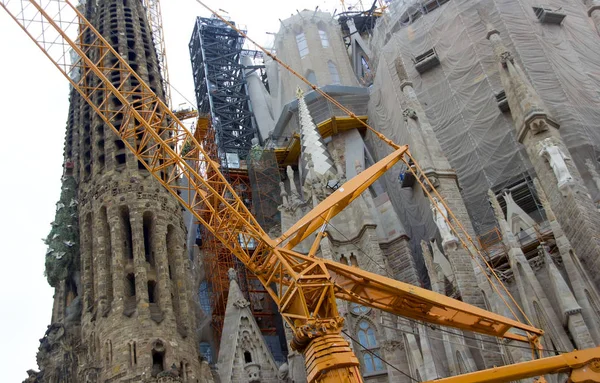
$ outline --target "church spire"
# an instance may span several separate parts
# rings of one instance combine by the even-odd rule
[[[309,160],[307,157],[311,158],[314,165],[314,171],[318,176],[325,177],[332,177],[335,173],[335,167],[321,136],[311,116],[307,105],[304,99],[304,95],[302,90],[298,87],[297,92],[298,105],[301,133],[301,137],[302,151],[304,158],[301,158],[302,174],[305,178],[309,173],[309,169],[308,164]]]
[[[233,269],[229,269],[228,274],[230,283],[220,348],[218,358],[218,370],[222,383],[228,383],[234,381],[258,382],[263,381],[276,381],[278,370],[277,366],[250,308],[250,304],[242,293],[237,280],[237,272]]]

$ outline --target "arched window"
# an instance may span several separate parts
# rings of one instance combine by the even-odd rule
[[[348,265],[348,260],[343,253],[342,255],[341,253],[340,262],[341,263],[347,265]]]
[[[341,84],[339,74],[336,66],[332,61],[328,61],[328,65],[329,71],[331,78],[331,83],[334,84]]]
[[[307,72],[306,79],[312,84],[318,86],[318,84],[316,76],[314,72],[315,71],[310,70]]]
[[[304,33],[302,32],[301,32],[296,35],[296,40],[299,52],[301,58],[304,58],[309,52],[309,51],[306,38]]]
[[[376,331],[370,322],[361,319],[358,326],[358,340],[362,347],[363,351],[362,353],[364,370],[366,374],[376,373],[385,371],[384,365],[380,357],[380,351],[376,336]]]
[[[319,26],[319,34],[321,42],[322,47],[325,48],[329,47],[329,43],[327,33],[322,26]]]

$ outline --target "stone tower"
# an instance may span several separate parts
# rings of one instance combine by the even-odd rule
[[[39,373],[31,372],[29,380],[43,382],[81,382],[112,381],[169,382],[173,381],[194,382],[212,381],[207,365],[201,362],[195,332],[196,326],[189,261],[185,249],[185,233],[180,206],[143,167],[81,97],[73,90],[67,126],[65,152],[64,201],[59,202],[53,230],[48,240],[49,246],[47,260],[49,281],[56,289],[51,325],[41,343],[38,355]],[[150,87],[162,98],[163,87],[150,30],[141,1],[98,0],[85,2],[85,14],[96,28]],[[60,238],[79,225],[79,233],[74,240]],[[136,87],[138,81],[129,77],[124,89]],[[117,86],[122,80],[118,73],[109,79]],[[116,113],[113,122],[118,129],[123,117]],[[111,98],[107,102],[115,108],[120,101]],[[65,217],[62,213],[69,208],[75,211]],[[70,249],[59,250],[61,242]],[[102,102],[100,94],[95,102]],[[70,191],[73,197],[66,201]]]

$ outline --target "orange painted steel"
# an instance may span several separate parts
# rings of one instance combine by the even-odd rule
[[[162,20],[162,14],[160,2],[159,0],[143,0],[142,2],[146,10],[146,15],[152,34],[152,38],[155,48],[157,54],[159,70],[162,77],[162,82],[165,99],[165,103],[170,106],[171,104],[171,89],[167,61],[166,48]]]
[[[407,147],[392,144],[398,149],[340,187],[275,241],[265,233],[219,169],[219,164],[212,159],[160,98],[156,96],[120,55],[105,41],[69,0],[0,0],[0,4],[42,50],[104,121],[135,155],[142,165],[231,252],[254,273],[277,304],[284,319],[294,332],[293,347],[304,352],[311,382],[362,382],[356,357],[340,340],[339,336],[344,322],[336,307],[337,297],[427,322],[509,339],[535,342],[543,331],[430,291],[352,267],[297,253],[293,248],[354,200],[388,169],[408,155]],[[572,371],[573,381],[598,381],[599,348],[569,354],[501,368],[505,375],[498,374],[496,369],[475,373],[472,382],[507,381],[528,376],[564,370]],[[184,154],[178,152],[185,141],[193,144],[193,149]],[[185,189],[192,197],[188,202],[178,194]],[[130,78],[136,78],[135,86],[125,85]],[[71,48],[77,57],[74,63],[70,62]],[[113,74],[119,74],[115,84],[108,79]],[[71,76],[73,69],[79,69],[81,76]],[[188,181],[187,187],[179,184],[181,177]],[[330,348],[336,353],[318,352]],[[257,246],[251,251],[248,246],[254,242]]]

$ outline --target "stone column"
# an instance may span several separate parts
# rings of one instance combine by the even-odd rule
[[[112,288],[112,276],[110,272],[111,265],[110,264],[111,260],[110,229],[108,221],[107,210],[101,208],[101,212],[94,220],[94,237],[96,249],[95,265],[98,283],[98,315],[107,315],[110,308],[109,298],[112,297],[112,291],[108,291]]]
[[[581,308],[583,317],[596,344],[600,344],[600,330],[598,327],[597,316],[593,309],[586,292],[586,282],[588,279],[587,275],[582,275],[577,264],[578,262],[577,258],[571,256],[573,252],[570,242],[566,237],[560,225],[557,221],[551,206],[537,178],[535,178],[534,183],[539,199],[543,206],[555,239],[556,245],[559,251],[568,280],[575,296]],[[594,286],[589,286],[591,291],[595,291]]]
[[[531,85],[522,69],[504,45],[498,32],[492,25],[488,24],[487,38],[492,44],[516,129],[518,141],[524,145],[538,177],[540,185],[544,191],[560,225],[586,268],[591,271],[596,286],[600,286],[600,216],[584,184],[580,174],[570,157],[569,152],[558,131],[559,125],[550,115],[536,91]]]
[[[175,270],[171,270],[176,274],[177,289],[178,295],[174,298],[179,300],[180,320],[181,325],[183,326],[181,335],[185,337],[190,329],[190,303],[187,298],[191,295],[188,294],[187,287],[186,278],[188,278],[187,271],[187,254],[181,245],[184,241],[185,237],[179,227],[175,227],[176,244],[175,261],[176,265]]]
[[[502,234],[502,239],[508,251],[509,261],[519,293],[521,306],[529,319],[533,322],[532,324],[539,327],[545,324],[549,327],[544,329],[551,337],[558,348],[565,350],[573,348],[571,342],[556,314],[546,292],[541,285],[537,277],[525,256],[509,225],[504,218],[501,208],[493,192],[488,190],[489,198],[491,203]],[[566,307],[564,315],[569,315],[565,312],[580,312],[579,307],[569,291],[563,290],[566,286],[560,274],[552,273],[552,265],[547,265],[550,269],[550,279],[555,288],[557,294],[556,299],[561,307]]]
[[[542,250],[545,262],[547,264],[550,280],[554,289],[554,293],[559,305],[561,318],[563,322],[568,328],[575,345],[579,349],[585,349],[594,347],[594,342],[583,317],[582,310],[562,276],[544,246]]]
[[[420,154],[415,151],[414,156],[420,160],[419,156],[427,158],[428,152],[433,168],[429,170],[423,168],[424,172],[452,212],[461,223],[470,237],[475,239],[475,233],[472,227],[471,222],[458,185],[456,172],[452,169],[438,142],[432,127],[417,96],[412,84],[409,79],[401,59],[397,59],[395,63],[401,89],[407,99],[407,103],[415,112],[426,149]],[[481,288],[486,286],[486,281],[476,260],[472,259],[469,250],[459,243],[444,250],[451,264],[457,287],[464,302],[481,308],[485,308],[483,296]],[[481,360],[487,368],[503,364],[502,358],[495,352],[489,352],[483,351]],[[495,345],[477,342],[477,348],[499,350]],[[460,238],[470,247],[467,237],[463,233],[459,233]]]
[[[133,260],[135,279],[136,302],[137,304],[138,316],[149,317],[149,301],[147,283],[148,283],[145,254],[144,246],[143,225],[142,213],[132,209],[130,212],[130,217],[132,234]]]
[[[591,17],[598,33],[600,34],[600,0],[584,0],[584,3],[587,7],[587,12],[589,17]]]
[[[83,219],[83,224],[80,228],[81,248],[81,267],[82,271],[81,275],[82,281],[81,285],[83,289],[81,293],[83,301],[83,311],[86,312],[93,310],[95,301],[95,289],[93,263],[93,243],[92,230],[93,224],[91,212],[85,213],[80,214]]]
[[[113,303],[112,307],[114,312],[122,313],[124,309],[124,300],[125,296],[124,291],[125,287],[124,283],[125,273],[125,265],[124,261],[125,251],[123,247],[125,232],[124,234],[125,229],[122,224],[120,217],[119,207],[115,206],[112,206],[107,209],[107,214],[109,218],[110,236],[111,245],[113,252],[111,262],[113,297]]]
[[[166,240],[161,240],[161,238],[166,238],[167,234],[167,230],[166,225],[154,225],[154,230],[153,234],[155,239],[153,242],[155,249],[155,259],[159,297],[159,302],[161,310],[167,315],[171,314],[174,315],[171,294],[168,257]]]

